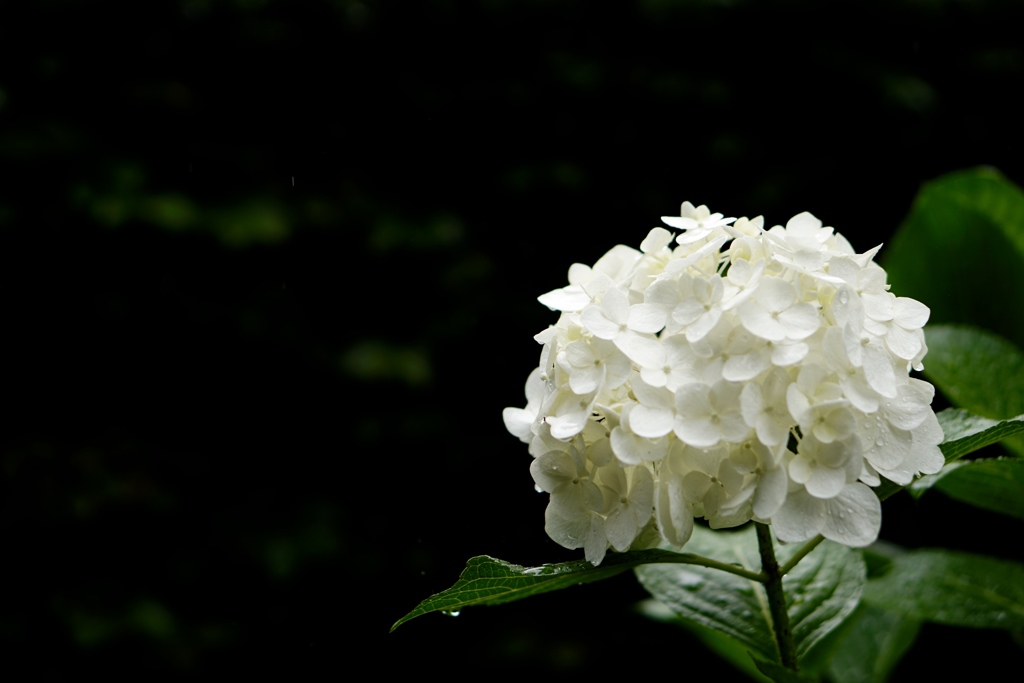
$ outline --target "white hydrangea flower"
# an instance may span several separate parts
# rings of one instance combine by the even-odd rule
[[[542,345],[539,364],[526,379],[526,408],[506,408],[502,416],[509,432],[529,445],[536,488],[550,495],[545,527],[551,538],[568,549],[583,548],[587,560],[598,565],[607,553],[658,542],[649,532],[655,528],[663,541],[680,549],[690,538],[695,518],[705,518],[713,528],[735,527],[752,520],[772,525],[779,540],[798,543],[819,534],[849,546],[865,546],[878,538],[882,507],[872,489],[885,478],[901,485],[942,468],[942,431],[930,406],[935,389],[909,372],[921,369],[927,349],[922,329],[930,312],[922,303],[890,293],[884,270],[872,260],[881,245],[860,254],[836,231],[806,211],[766,231],[763,217],[734,219],[684,201],[679,216],[662,220],[681,234],[656,226],[634,248],[617,244],[592,266],[576,263],[569,268],[568,285],[538,297],[540,302],[561,315],[554,324],[534,337]]]

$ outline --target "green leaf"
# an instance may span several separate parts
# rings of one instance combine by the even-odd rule
[[[1024,413],[1024,353],[1012,343],[989,331],[961,325],[927,326],[925,333],[929,349],[926,357],[924,374],[953,404],[987,418],[1004,419]],[[1024,441],[1015,438],[1009,444],[1016,452],[1024,454]]]
[[[915,298],[930,307],[932,324],[964,323],[991,330],[1024,347],[1024,318],[1005,303],[1024,300],[1024,231],[1024,192],[989,167],[952,173],[924,185],[915,199],[908,216],[883,252],[882,261],[894,294]]]
[[[758,681],[767,681],[772,680],[760,673],[749,650],[738,641],[718,631],[704,627],[693,621],[681,618],[666,605],[658,600],[651,598],[640,603],[639,608],[642,614],[651,619],[683,628],[697,638],[711,651],[752,679]]]
[[[711,568],[698,566],[649,565],[637,568],[636,573],[644,588],[681,617],[730,636],[761,656],[774,661],[778,659],[764,587],[759,583]],[[865,580],[865,567],[861,555],[847,547],[825,541],[795,566],[783,580],[793,638],[798,656],[802,656],[821,638],[838,625],[857,605]],[[757,571],[761,563],[753,526],[737,531],[712,530],[697,526],[686,548],[700,555],[738,565],[750,571]],[[781,545],[778,550],[780,564],[784,564],[799,548]]]
[[[974,415],[964,409],[947,409],[935,414],[945,435],[940,447],[948,463],[987,446],[1024,432],[1024,415],[1002,420],[993,420]]]
[[[807,678],[777,663],[762,660],[756,657],[751,653],[751,657],[754,661],[759,671],[776,683],[808,683],[814,679]]]
[[[653,549],[623,553],[609,553],[599,567],[585,561],[576,561],[557,564],[547,564],[537,567],[525,567],[487,556],[472,557],[455,584],[450,588],[427,598],[392,626],[391,631],[413,618],[435,611],[456,613],[469,606],[502,604],[569,587],[610,578],[642,564],[653,562],[702,562],[702,558],[689,554],[678,553],[666,550]]]
[[[910,493],[918,497],[926,490],[936,488],[953,498],[980,508],[1004,514],[1019,519],[1024,519],[1024,460],[1016,458],[995,458],[989,459],[950,463],[937,474],[925,476],[910,485]]]
[[[835,640],[831,644],[831,656],[827,669],[831,683],[874,683],[887,680],[890,674],[915,641],[920,629],[920,622],[880,607],[862,603],[837,631]]]
[[[1003,419],[1024,413],[1024,352],[1005,338],[986,330],[963,325],[931,325],[925,329],[928,351],[926,356],[924,374],[957,405],[981,416],[996,419]]]
[[[1024,629],[1024,564],[949,550],[925,549],[907,552],[892,558],[892,564],[885,574],[868,582],[864,592],[864,602],[902,615],[911,619],[964,627],[1010,629]]]

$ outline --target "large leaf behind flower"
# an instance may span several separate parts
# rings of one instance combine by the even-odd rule
[[[955,405],[987,418],[1003,419],[1024,414],[1024,352],[1011,342],[989,331],[964,325],[931,325],[925,330],[929,351],[925,359],[925,376]],[[1007,440],[1006,445],[1019,454],[1024,454],[1024,439],[1018,437]]]
[[[712,568],[675,565],[646,565],[637,568],[636,573],[642,584],[651,594],[681,617],[730,636],[759,655],[773,661],[778,659],[765,592],[762,584]],[[798,656],[802,656],[819,640],[840,623],[857,606],[866,578],[865,566],[860,553],[844,546],[825,541],[791,570],[783,580],[794,643]],[[711,530],[698,526],[686,547],[688,551],[755,571],[761,567],[758,546],[753,526],[737,531]],[[783,546],[778,551],[780,563],[784,563],[798,548]]]
[[[911,618],[956,626],[1018,630],[1024,629],[1024,564],[967,553],[936,549],[921,549],[897,555],[885,575],[870,580],[864,592],[864,602]]]
[[[993,331],[1024,348],[1024,316],[1020,315],[1016,302],[1024,301],[1024,237],[1024,192],[992,168],[979,168],[949,174],[924,185],[914,200],[910,213],[880,256],[894,294],[919,300],[930,308],[932,324],[969,324]]]
[[[867,604],[862,600],[852,615],[835,631],[836,639],[828,644],[825,666],[831,683],[873,683],[886,680],[915,642],[920,629],[920,623],[915,619]]]

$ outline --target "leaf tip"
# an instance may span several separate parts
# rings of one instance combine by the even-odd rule
[[[389,629],[389,633],[392,633],[400,626],[416,616],[416,615],[407,614],[396,621]]]

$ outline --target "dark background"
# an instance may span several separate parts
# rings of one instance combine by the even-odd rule
[[[498,608],[469,609],[458,620],[431,614],[388,634],[390,625],[428,595],[452,585],[468,557],[485,553],[527,565],[581,558],[553,544],[542,531],[546,496],[534,493],[525,446],[503,429],[501,408],[524,405],[523,385],[540,352],[531,336],[556,319],[535,297],[563,284],[571,262],[591,263],[617,242],[634,246],[685,199],[735,217],[763,214],[770,226],[808,209],[863,251],[889,239],[922,183],[950,171],[985,164],[1024,182],[1019,108],[1011,102],[1024,84],[1021,3],[1001,2],[547,2],[197,0],[99,3],[40,0],[0,10],[0,277],[4,306],[2,386],[8,399],[0,430],[0,668],[31,667],[32,680],[292,674],[304,679],[418,673],[614,674],[669,656],[696,668],[714,661],[687,635],[634,614],[643,592],[629,576]],[[883,538],[910,545],[944,545],[1004,556],[1018,551],[1020,524],[951,504],[936,494],[917,503],[898,497],[887,502]],[[985,652],[986,662],[1017,662],[1021,651],[1003,634],[929,627],[899,673],[933,665],[938,651]],[[943,659],[942,671],[967,670],[967,654]]]

